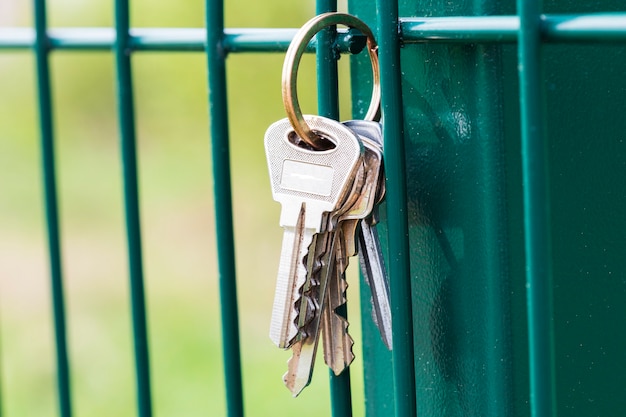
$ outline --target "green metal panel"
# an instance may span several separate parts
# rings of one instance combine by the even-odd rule
[[[545,131],[544,90],[541,80],[541,70],[542,66],[541,47],[540,17],[542,6],[541,0],[517,0],[517,6],[520,23],[518,39],[518,66],[520,99],[522,179],[523,185],[527,314],[528,320],[530,399],[531,415],[535,417],[556,415],[554,376],[554,341],[552,325],[553,312],[552,305],[552,252],[551,235],[549,230],[550,202],[548,191],[548,174],[547,147]]]
[[[507,138],[503,120],[506,102],[517,103],[517,88],[507,88],[515,75],[515,48],[489,45],[423,43],[405,46],[401,52],[403,107],[388,110],[403,113],[406,148],[406,164],[413,322],[417,415],[466,416],[526,415],[525,400],[515,401],[516,395],[526,399],[526,359],[525,340],[518,344],[522,349],[515,357],[511,297],[523,297],[523,271],[511,271],[509,233],[505,151],[519,152],[518,136]],[[375,329],[364,319],[364,335],[366,396],[368,416],[402,415],[393,410],[392,371],[388,365],[394,358],[381,343]],[[402,1],[399,16],[453,16],[515,13],[495,2]],[[375,9],[367,1],[351,1],[351,10],[371,23],[375,22]],[[359,81],[363,63],[356,62],[352,71],[356,103],[367,90],[366,82]],[[390,215],[390,201],[387,207],[388,220],[398,216],[396,209]],[[524,335],[526,327],[524,321],[515,324]],[[505,65],[511,66],[505,80]],[[517,360],[519,373],[512,372]],[[390,253],[390,262],[397,262]],[[390,239],[398,238],[391,232]]]
[[[626,407],[626,387],[622,377],[626,372],[626,336],[622,330],[626,325],[626,260],[624,253],[626,246],[626,189],[624,178],[626,171],[626,120],[622,116],[626,108],[626,46],[622,44],[613,46],[585,45],[549,45],[544,48],[544,85],[547,97],[547,129],[549,141],[550,189],[552,204],[551,228],[553,237],[553,249],[556,373],[558,413],[560,417],[588,415],[600,416],[621,414]],[[577,1],[546,2],[544,13],[564,13],[625,10],[623,1]]]
[[[404,133],[404,116],[401,110],[404,104],[401,80],[399,36],[398,32],[399,16],[398,3],[379,1],[377,5],[378,16],[377,21],[380,47],[382,103],[381,108],[385,141],[385,157],[387,184],[387,200],[389,211],[395,215],[388,217],[389,235],[389,257],[390,297],[392,321],[393,379],[394,406],[396,415],[411,417],[416,416],[415,389],[415,365],[412,359],[414,354],[412,301],[407,295],[411,293],[409,246],[409,235],[406,166],[406,139]]]
[[[405,41],[432,40],[402,48],[403,107],[394,109],[404,114],[408,186],[411,275],[416,376],[416,400],[419,415],[486,416],[612,415],[626,405],[625,385],[610,382],[625,372],[624,336],[614,330],[623,326],[626,298],[624,216],[626,194],[623,179],[626,155],[622,138],[625,120],[617,116],[624,107],[626,54],[623,46],[571,45],[571,41],[596,41],[602,29],[585,27],[586,22],[602,18],[607,31],[618,16],[605,13],[580,19],[565,14],[539,18],[539,13],[586,13],[619,11],[624,5],[613,2],[560,1],[542,10],[538,2],[520,1],[521,17],[486,18],[482,15],[515,14],[512,3],[490,2],[400,1],[400,16],[411,18],[401,24]],[[373,326],[364,319],[365,378],[368,416],[401,415],[393,411],[392,355],[386,351]],[[366,100],[369,89],[364,60],[353,60],[354,103]],[[377,10],[367,1],[352,0],[350,10],[374,25]],[[518,74],[516,46],[493,46],[492,42],[512,42],[519,41],[522,74]],[[428,19],[432,16],[477,16],[471,19]],[[366,293],[361,295],[365,316],[369,315]],[[569,45],[539,45],[547,39]],[[605,31],[602,40],[614,38]],[[556,366],[556,377],[549,370]]]

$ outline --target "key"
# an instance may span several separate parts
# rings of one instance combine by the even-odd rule
[[[372,214],[362,221],[358,237],[359,261],[363,276],[371,291],[372,317],[377,326],[383,341],[390,351],[392,347],[391,314],[387,274],[376,228],[378,213],[377,207],[373,207]],[[381,126],[376,123],[355,120],[343,123],[359,135],[366,136],[383,147]],[[384,171],[381,167],[379,186],[376,197],[376,205],[384,198],[385,189],[384,176]]]
[[[359,221],[370,214],[374,206],[382,162],[382,153],[377,143],[364,136],[359,136],[365,147],[364,159],[365,173],[365,181],[353,206],[339,217],[340,224],[338,228],[340,235],[340,242],[337,246],[338,250],[335,272],[328,284],[328,293],[326,306],[322,313],[324,318],[324,355],[326,364],[331,368],[336,375],[340,375],[351,363],[354,358],[352,351],[353,341],[348,332],[349,322],[336,310],[346,303],[345,291],[348,285],[345,279],[345,273],[350,257],[356,254],[355,234]],[[372,122],[366,122],[368,126]]]
[[[336,145],[334,149],[323,151],[315,151],[297,145],[297,138],[288,120],[284,119],[274,123],[268,129],[265,136],[265,145],[273,197],[277,201],[281,203],[280,225],[285,229],[282,246],[270,328],[270,339],[280,348],[289,348],[298,332],[297,322],[302,288],[307,278],[307,270],[304,261],[315,234],[322,232],[324,215],[333,211],[345,198],[347,185],[352,183],[354,174],[362,154],[362,146],[355,134],[337,122],[318,116],[305,116],[306,121],[312,129],[328,138]]]
[[[338,217],[354,205],[365,180],[365,168],[362,159],[358,164],[358,169],[350,187],[351,191],[347,193],[346,198],[330,216],[326,221],[327,231],[332,231],[337,223]],[[310,299],[309,294],[312,286],[320,285],[317,282],[312,284],[308,280],[303,288],[302,295],[303,299],[300,300],[298,325],[299,330],[304,328],[310,321],[314,314],[312,309],[316,308],[316,304]],[[312,261],[314,262],[308,265],[309,274],[314,277],[316,272],[321,268],[321,264],[320,259],[323,255],[323,251],[318,251]],[[314,252],[313,245],[309,248],[309,253]],[[321,243],[320,249],[325,249],[325,243]]]
[[[385,344],[389,350],[392,350],[392,333],[391,312],[389,300],[389,291],[386,271],[383,258],[377,231],[368,218],[361,223],[361,232],[358,236],[358,242],[360,254],[360,262],[361,270],[366,282],[370,288],[371,293],[372,317],[378,329]]]
[[[318,245],[322,239],[326,244],[323,250],[318,246],[316,252],[323,253],[321,260],[321,267],[317,273],[318,277],[312,279],[318,282],[313,295],[317,309],[312,321],[303,329],[301,335],[292,346],[292,356],[288,362],[288,369],[282,378],[285,384],[295,398],[310,383],[313,371],[314,363],[319,339],[320,325],[326,297],[326,290],[328,281],[335,266],[335,245],[337,242],[337,232],[330,231],[318,236]]]
[[[308,324],[300,320],[301,329],[296,340],[291,347],[292,351],[292,356],[288,362],[288,369],[283,378],[285,384],[295,397],[310,383],[321,329],[320,325],[327,298],[327,286],[333,275],[336,265],[335,261],[336,247],[339,240],[336,225],[339,216],[349,210],[356,202],[361,188],[365,180],[365,166],[361,163],[348,193],[343,203],[326,217],[326,227],[315,236],[315,250],[310,249],[308,256],[315,259],[309,258],[307,264],[309,270],[302,297],[307,297],[313,301],[306,306],[312,305],[315,310],[314,314],[308,314],[312,319]],[[300,318],[304,315],[304,301],[301,302]],[[355,139],[361,143],[355,134]]]
[[[348,259],[349,255],[346,251],[346,240],[343,226],[347,221],[335,232],[340,234],[335,256],[336,257],[334,269],[328,285],[326,299],[324,309],[322,313],[322,336],[325,362],[336,375],[340,375],[354,360],[354,355],[352,349],[354,342],[348,332],[349,323],[345,317],[337,312],[337,308],[345,304],[345,296],[348,285],[344,275],[348,265]]]

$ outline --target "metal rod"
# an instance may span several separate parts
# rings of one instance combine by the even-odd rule
[[[401,81],[400,44],[398,32],[398,6],[396,1],[377,0],[379,48],[381,79],[383,132],[385,143],[385,164],[387,180],[387,209],[388,215],[390,294],[392,314],[393,349],[392,354],[395,412],[398,417],[416,417],[416,396],[411,285],[409,241],[407,210],[406,172],[403,105]]]
[[[66,320],[64,296],[58,209],[55,161],[54,141],[48,42],[46,37],[47,21],[46,4],[45,0],[34,0],[34,16],[35,28],[34,49],[38,90],[39,121],[44,193],[49,257],[53,314],[54,320],[56,351],[57,385],[60,417],[68,417],[72,416],[69,362],[67,350]]]
[[[521,148],[523,184],[527,303],[529,347],[530,393],[531,416],[536,417],[549,417],[556,416],[554,369],[554,347],[552,323],[552,284],[551,251],[547,145],[543,115],[545,110],[543,95],[541,72],[541,22],[540,18],[541,0],[517,0],[517,7],[520,18],[520,29],[518,53],[519,63],[521,127]]]
[[[400,23],[402,43],[432,42],[473,43],[517,43],[519,28],[519,16],[459,16],[455,17],[419,17],[401,18]],[[626,43],[626,13],[594,13],[589,14],[541,15],[541,41],[559,43]],[[206,31],[201,28],[130,28],[129,49],[135,51],[205,51]],[[245,28],[241,29],[225,29],[224,48],[230,53],[269,52],[285,52],[297,29],[288,28],[274,29]],[[115,30],[111,28],[59,28],[48,30],[49,48],[66,50],[112,50],[115,43]],[[0,28],[0,49],[33,49],[35,41],[35,31],[31,28]],[[348,52],[355,38],[347,30],[339,30],[337,45],[342,53]],[[309,51],[314,52],[315,44],[314,40]]]
[[[402,41],[406,43],[429,42],[481,43],[512,43],[518,41],[520,29],[520,18],[516,16],[459,16],[457,17],[416,18],[405,18],[401,20]],[[537,29],[542,41],[556,43],[621,43],[626,42],[626,13],[595,13],[593,14],[539,15],[540,24]]]
[[[402,43],[435,42],[456,42],[460,43],[479,42],[498,42],[505,43],[517,41],[517,34],[519,27],[519,20],[517,16],[484,16],[474,17],[458,16],[460,17],[412,18],[401,18]]]
[[[228,417],[244,417],[240,351],[238,309],[237,295],[231,185],[227,88],[224,40],[224,12],[222,0],[206,0],[206,34],[209,98],[215,209],[218,267],[222,333],[222,344]]]
[[[351,387],[350,372],[350,368],[348,367],[338,376],[335,375],[332,370],[329,370],[330,380],[330,388],[331,412],[333,417],[352,416]]]
[[[335,120],[339,120],[338,77],[337,55],[334,48],[335,42],[334,27],[329,27],[316,35],[316,56],[318,111],[321,116],[327,117]],[[331,416],[336,417],[352,417],[352,411],[350,377],[350,370],[348,366],[341,375],[337,376],[330,370]],[[337,0],[316,0],[316,14],[319,15],[328,12],[337,11]]]
[[[317,81],[318,113],[322,116],[337,120],[339,117],[337,58],[333,49],[334,38],[333,33],[336,27],[329,27],[316,35],[317,44],[316,57]],[[316,14],[319,15],[328,12],[332,12],[337,10],[337,4],[336,0],[317,0],[316,5]]]
[[[206,50],[206,30],[199,28],[143,28],[129,30],[130,36],[128,43],[128,48],[133,51],[162,51],[201,52]],[[229,53],[270,52],[282,53],[286,51],[297,29],[284,28],[282,29],[224,29],[223,48]],[[116,36],[114,28],[58,28],[48,30],[49,48],[54,50],[109,51],[114,48]],[[35,33],[32,28],[12,28],[10,29],[0,29],[0,49],[13,50],[28,49],[34,47]],[[353,50],[357,43],[364,43],[364,38],[347,29],[339,29],[336,44],[339,51],[343,53]],[[316,47],[316,41],[312,40],[307,52],[314,52]]]
[[[134,341],[134,348],[138,413],[140,417],[150,417],[152,413],[149,355],[142,257],[137,164],[132,75],[128,33],[129,25],[129,7],[128,0],[115,0],[115,19],[116,41],[114,46],[117,81],[118,115],[119,119],[123,175],[123,181],[128,254],[131,305]]]

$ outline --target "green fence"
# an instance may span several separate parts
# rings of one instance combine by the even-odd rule
[[[602,6],[619,9],[620,5],[560,3],[562,10],[587,9],[589,13],[543,14],[542,1],[517,0],[517,15],[514,6],[496,1],[450,4],[455,2],[356,0],[349,3],[350,12],[366,20],[378,35],[383,97],[382,105],[387,181],[386,214],[385,221],[394,333],[393,355],[383,350],[368,324],[364,324],[366,410],[368,415],[529,415],[540,416],[580,415],[560,388],[567,386],[554,345],[574,340],[553,317],[553,265],[577,254],[556,241],[558,256],[552,254],[561,221],[550,211],[555,193],[554,148],[548,152],[558,129],[547,127],[553,114],[547,108],[544,44],[607,44],[614,48],[616,64],[605,53],[606,65],[623,64],[623,46],[626,41],[626,13],[610,12]],[[34,0],[34,28],[0,28],[0,53],[28,48],[35,56],[50,271],[55,329],[56,367],[60,416],[73,415],[60,242],[49,61],[51,52],[104,50],[114,52],[124,194],[138,414],[143,417],[153,415],[142,256],[131,57],[137,51],[183,51],[207,53],[211,140],[225,389],[229,416],[244,416],[240,355],[236,274],[229,141],[228,95],[225,63],[229,53],[284,52],[297,29],[224,29],[223,1],[206,0],[206,29],[132,29],[129,25],[129,0],[115,0],[115,29],[48,29],[45,0]],[[342,30],[336,40],[320,37],[310,47],[318,52],[318,112],[324,116],[339,119],[335,47],[345,53],[360,37]],[[352,415],[350,376],[349,371],[331,379],[332,416]],[[354,117],[364,113],[358,103],[367,101],[367,63],[359,57],[352,62]],[[447,263],[446,272],[459,279],[476,280],[477,289],[448,282],[449,292],[429,291],[427,274],[438,274],[439,263]],[[598,410],[622,411],[624,388],[612,388],[602,372],[588,378],[612,395]],[[426,384],[424,376],[433,364],[423,363],[424,337],[441,349],[433,354],[441,377]],[[613,301],[617,322],[603,328],[616,332],[623,323],[624,286],[618,282],[614,290],[622,297]],[[444,311],[446,332],[435,335],[432,310],[424,316],[426,304]],[[469,330],[476,330],[480,339],[497,345],[494,349],[478,348],[474,339],[463,339]],[[623,184],[612,187],[616,209],[624,205]],[[624,370],[623,352],[609,355],[617,373]],[[336,2],[319,0],[315,12],[336,11]],[[436,241],[443,255],[424,254],[427,241]],[[624,98],[614,97],[608,113],[624,109]],[[456,178],[471,172],[472,181],[483,182],[477,188]],[[616,279],[624,280],[624,262],[615,261]],[[451,116],[457,129],[473,129],[472,133],[447,131]],[[616,167],[623,159],[622,148],[611,151]],[[455,369],[461,361],[476,361],[468,371]],[[624,238],[607,242],[608,251],[620,247]],[[613,74],[614,87],[624,95],[624,84]],[[464,136],[474,143],[477,130],[481,143],[463,147]],[[623,345],[624,336],[616,336],[610,349]],[[568,281],[559,265],[557,285]],[[524,295],[515,276],[524,273]],[[582,102],[575,105],[584,115],[590,104]],[[472,82],[441,86],[444,81],[463,80]],[[615,212],[612,219],[620,227],[623,215]],[[450,96],[430,99],[435,90]],[[474,215],[476,231],[465,223]],[[567,146],[582,146],[583,137]],[[623,123],[615,121],[610,129],[618,129]],[[467,322],[457,319],[470,311]],[[523,233],[512,229],[523,223]],[[451,143],[432,144],[443,138]],[[625,175],[624,170],[607,175]],[[513,96],[515,105],[505,104]]]

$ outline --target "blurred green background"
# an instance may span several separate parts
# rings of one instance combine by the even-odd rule
[[[154,408],[156,416],[225,416],[215,241],[205,57],[203,53],[170,53],[138,52],[133,57],[139,163],[140,192]],[[118,130],[116,113],[114,61],[111,52],[55,51],[51,59],[59,195],[74,409],[76,416],[135,416],[135,395]],[[37,126],[35,63],[30,51],[0,51],[0,398],[3,417],[57,416],[53,337]],[[271,199],[262,141],[266,126],[285,116],[279,91],[283,54],[230,55],[228,66],[234,208],[245,407],[249,416],[288,415],[312,416],[329,415],[328,371],[319,354],[312,384],[295,400],[281,382],[289,354],[274,347],[267,335],[282,232],[278,225],[279,205]],[[226,27],[298,27],[314,15],[314,1],[226,1]],[[200,0],[180,2],[132,0],[131,27],[204,27],[204,3]],[[112,1],[54,0],[48,2],[49,27],[112,27]],[[355,415],[363,415],[359,306],[352,301],[349,313],[357,358],[351,369]],[[0,27],[32,26],[31,2],[4,0],[0,1]],[[304,58],[300,78],[300,93],[304,112],[316,112],[314,57]],[[349,118],[348,59],[341,59],[342,117]],[[349,278],[351,299],[358,300],[357,261],[353,260]]]

